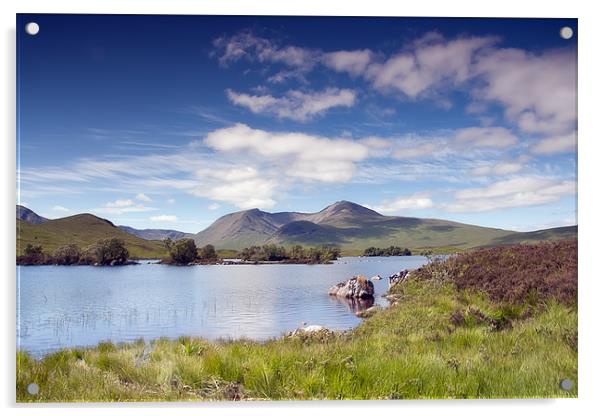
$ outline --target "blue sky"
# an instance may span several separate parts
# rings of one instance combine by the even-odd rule
[[[18,15],[18,157],[20,202],[50,219],[86,212],[138,228],[172,228],[196,233],[225,213],[257,207],[272,212],[293,210],[313,213],[342,198],[359,203],[388,215],[432,217],[516,230],[530,230],[576,223],[576,68],[577,22],[573,19],[494,19],[235,17],[177,16]],[[33,37],[22,29],[30,21],[38,22],[41,31]],[[561,27],[572,27],[572,39],[560,37]]]

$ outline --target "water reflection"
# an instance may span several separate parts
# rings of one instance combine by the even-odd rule
[[[349,311],[355,315],[357,313],[365,310],[371,307],[376,303],[374,298],[361,299],[355,298],[348,298],[336,296],[330,296],[331,300],[339,304],[345,305]]]

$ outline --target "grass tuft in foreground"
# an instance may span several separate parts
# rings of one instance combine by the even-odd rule
[[[120,345],[103,343],[94,348],[58,351],[38,361],[22,351],[17,354],[17,401],[147,401],[170,400],[354,399],[478,398],[537,397],[577,397],[577,302],[567,302],[566,293],[552,292],[535,303],[494,300],[485,291],[470,287],[459,289],[453,275],[441,280],[436,272],[429,280],[423,269],[421,279],[413,279],[393,287],[391,291],[399,300],[391,307],[370,317],[352,331],[280,338],[263,343],[245,340],[209,342],[202,339],[185,337],[175,340],[160,339],[146,345],[143,341]],[[571,391],[560,390],[559,382],[567,377],[576,383]],[[27,385],[33,381],[40,386],[40,393],[33,397],[27,393]],[[500,270],[509,257],[502,256],[496,267]]]

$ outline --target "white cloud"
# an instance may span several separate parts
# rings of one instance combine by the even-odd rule
[[[216,130],[208,134],[205,140],[206,145],[216,150],[224,152],[246,152],[270,159],[277,159],[288,158],[286,172],[287,176],[326,182],[341,182],[349,180],[353,175],[355,163],[369,157],[370,149],[365,145],[349,139],[333,139],[301,133],[281,132],[271,132],[251,128],[243,124],[237,124],[232,127]]]
[[[71,210],[65,207],[58,205],[56,205],[51,208],[55,211],[64,212],[66,213],[71,211]]]
[[[449,211],[456,212],[480,212],[506,208],[547,204],[560,200],[562,197],[576,193],[576,182],[569,180],[561,181],[546,177],[524,176],[499,181],[485,187],[464,189],[455,193],[455,200],[444,207]]]
[[[143,193],[139,193],[136,195],[136,199],[137,199],[144,202],[152,202],[152,199]]]
[[[242,59],[259,62],[264,64],[273,63],[281,64],[290,68],[288,71],[281,71],[268,79],[272,82],[281,82],[289,78],[296,78],[303,79],[303,75],[314,67],[320,60],[321,52],[318,50],[293,46],[281,46],[271,40],[259,37],[247,31],[228,37],[222,37],[215,39],[213,43],[216,48],[221,54],[218,59],[221,65],[227,66],[231,63]]]
[[[169,204],[174,204],[176,202],[174,198],[169,198],[166,202]]]
[[[549,51],[536,55],[517,49],[499,49],[479,57],[475,65],[475,73],[486,83],[474,93],[479,100],[487,100],[501,103],[506,110],[506,117],[517,124],[522,131],[531,133],[562,134],[574,129],[576,120],[576,56],[574,52],[565,50]]]
[[[369,49],[362,49],[364,50],[344,51],[338,51],[324,54],[323,57],[324,64],[328,67],[339,72],[346,72],[354,76],[356,76],[364,73],[369,63],[371,62],[373,54]]]
[[[470,127],[456,130],[454,134],[454,140],[459,144],[464,146],[468,145],[473,146],[484,147],[505,148],[513,145],[518,142],[518,138],[508,129],[500,127]]]
[[[208,206],[209,211],[210,210],[216,210],[220,208],[220,204],[216,203],[213,203]]]
[[[118,199],[118,200],[107,202],[103,207],[97,208],[92,209],[93,212],[105,214],[111,214],[120,215],[125,213],[140,212],[144,212],[157,210],[157,208],[147,207],[141,204],[137,204],[130,199]]]
[[[340,107],[352,107],[355,103],[356,95],[354,91],[348,89],[328,88],[323,91],[306,93],[296,90],[288,91],[285,96],[277,98],[271,95],[251,95],[243,93],[238,93],[229,89],[226,91],[228,99],[234,104],[244,107],[257,114],[271,114],[280,118],[284,118],[299,121],[307,121],[315,117],[323,114],[331,108]]]
[[[483,165],[476,168],[471,171],[473,175],[481,176],[494,175],[500,176],[512,174],[519,172],[523,169],[523,164],[514,162],[501,162],[503,163]]]
[[[215,201],[228,202],[242,209],[259,208],[269,208],[275,205],[275,200],[272,198],[277,187],[277,181],[268,177],[262,177],[256,168],[247,166],[248,167],[238,167],[215,169],[201,169],[196,172],[197,176],[204,185],[189,190],[193,195],[210,198]],[[219,208],[219,204],[213,204],[213,206],[218,205],[215,209]]]
[[[448,41],[436,33],[430,33],[415,42],[413,49],[404,51],[393,56],[381,63],[377,62],[372,63],[368,66],[364,75],[378,90],[385,91],[395,89],[412,98],[416,98],[429,92],[431,89],[460,84],[467,80],[472,75],[471,65],[476,52],[495,43],[497,39],[490,37],[474,37],[460,38]]]
[[[149,219],[154,222],[176,222],[177,220],[177,216],[173,215],[159,215],[155,216],[151,216]]]
[[[536,154],[542,154],[547,155],[568,152],[572,152],[576,150],[577,141],[576,132],[574,132],[569,134],[557,136],[547,137],[541,140],[531,148],[532,152]]]
[[[416,210],[432,208],[434,206],[433,202],[428,194],[420,193],[405,197],[401,197],[391,200],[385,201],[378,205],[368,207],[380,213],[394,213],[406,210]]]

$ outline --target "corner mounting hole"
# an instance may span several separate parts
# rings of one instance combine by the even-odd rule
[[[572,389],[573,387],[573,381],[569,379],[563,379],[560,383],[560,388],[563,390],[568,391]]]
[[[30,383],[27,387],[27,392],[31,395],[37,395],[39,392],[39,386],[36,384],[38,383]]]
[[[571,27],[565,26],[560,29],[560,35],[563,39],[567,40],[572,38],[573,36],[573,30]]]
[[[33,36],[38,34],[38,33],[40,29],[39,25],[35,22],[30,22],[26,24],[25,29],[26,33]]]

